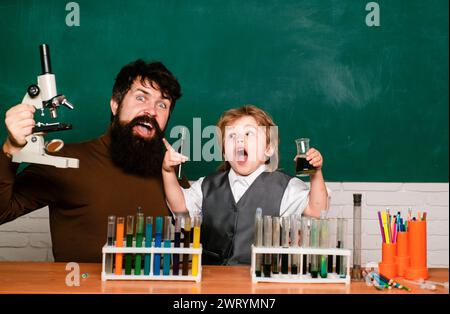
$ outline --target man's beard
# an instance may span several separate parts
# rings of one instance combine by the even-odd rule
[[[164,133],[160,128],[156,120],[150,116],[142,116],[134,118],[131,122],[125,124],[120,122],[117,114],[112,122],[110,131],[111,137],[110,153],[113,163],[128,173],[144,177],[161,175],[162,162],[165,154],[165,148],[162,140]],[[147,139],[133,133],[133,127],[137,125],[142,125],[142,123],[150,123],[153,127],[154,133],[152,137]]]

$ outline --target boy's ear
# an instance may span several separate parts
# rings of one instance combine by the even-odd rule
[[[270,144],[270,145],[266,147],[265,155],[269,158],[272,157],[275,151],[275,150],[272,144]]]

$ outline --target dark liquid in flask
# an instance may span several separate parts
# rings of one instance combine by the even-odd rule
[[[316,172],[316,168],[312,165],[306,159],[306,157],[298,157],[296,161],[296,174],[299,175],[304,175],[302,176],[313,174]]]

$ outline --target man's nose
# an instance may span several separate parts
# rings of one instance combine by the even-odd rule
[[[157,115],[156,105],[152,104],[148,104],[150,105],[146,106],[145,110],[146,114],[147,114],[154,117],[155,116]]]

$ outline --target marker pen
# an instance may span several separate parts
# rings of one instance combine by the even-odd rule
[[[139,206],[136,221],[136,247],[142,247],[143,238],[144,226],[144,215],[141,211],[141,208]],[[135,275],[141,275],[142,259],[142,254],[136,254],[135,257]]]
[[[123,247],[124,231],[124,217],[119,217],[117,218],[116,237],[116,247]],[[118,275],[122,275],[123,254],[121,253],[116,253],[115,274]]]
[[[127,218],[126,240],[126,247],[132,247],[133,245],[134,225],[134,216],[129,215]],[[127,275],[131,275],[132,263],[133,256],[130,252],[125,255],[125,274]]]
[[[113,246],[114,244],[115,231],[116,223],[116,216],[112,215],[114,216],[108,216],[107,235],[107,246]],[[106,254],[105,259],[105,272],[108,273],[112,273],[113,271],[113,266],[114,254]]]
[[[164,233],[163,231],[164,237],[163,244],[164,248],[170,248],[171,246],[171,238],[170,240],[171,232],[171,228],[172,224],[171,220],[171,216],[165,216],[164,219]],[[171,254],[169,253],[164,253],[163,258],[163,275],[170,275]]]
[[[187,214],[184,218],[184,243],[183,247],[186,248],[190,248],[190,244],[191,224],[191,220],[189,214]],[[188,275],[189,273],[189,254],[183,254],[182,269],[182,275]]]
[[[155,236],[155,247],[161,248],[163,224],[163,218],[162,216],[158,216],[156,217]],[[154,260],[154,267],[153,274],[156,275],[160,275],[161,261],[161,254],[159,253],[155,253]]]
[[[201,216],[195,216],[194,219],[193,243],[193,248],[199,248],[200,246],[200,241],[201,221]],[[199,255],[195,253],[192,257],[192,276],[197,276],[198,272],[199,264]]]
[[[153,216],[148,216],[146,217],[145,238],[145,247],[151,247],[152,243]],[[145,254],[144,261],[144,275],[148,275],[150,274],[150,270],[151,254]]]

